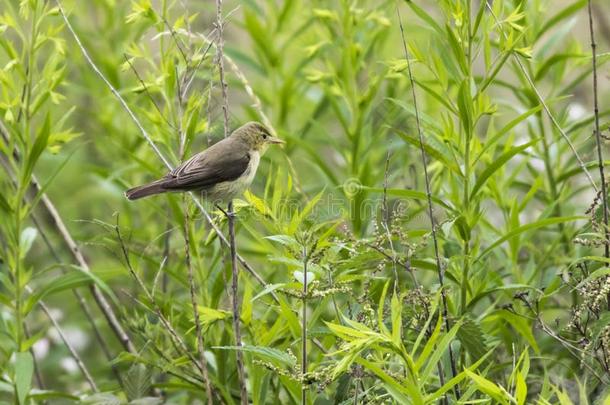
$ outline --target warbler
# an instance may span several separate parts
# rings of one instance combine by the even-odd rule
[[[249,122],[234,131],[231,135],[192,157],[161,178],[153,182],[132,188],[124,193],[129,200],[134,200],[153,195],[169,192],[185,192],[189,191],[200,192],[205,199],[214,203],[228,202],[245,191],[251,184],[255,175],[262,155],[271,144],[281,144],[285,142],[271,135],[270,131],[263,125],[257,122]]]

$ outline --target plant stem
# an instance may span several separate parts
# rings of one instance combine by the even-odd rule
[[[442,267],[436,232],[436,225],[433,212],[433,207],[430,183],[427,166],[427,159],[424,144],[424,138],[421,125],[413,75],[409,59],[409,55],[404,32],[404,28],[401,19],[398,4],[396,8],[397,12],[404,54],[407,65],[408,77],[410,82],[411,88],[419,140],[421,157],[424,173],[426,192],[429,219],[431,224],[431,231],[437,268],[437,273],[441,291],[441,297],[443,308],[442,313],[446,331],[450,331],[450,323],[448,317],[448,308],[445,288],[444,287],[444,271]],[[452,373],[454,379],[457,375],[457,370],[456,363],[451,345],[450,343],[448,348]],[[456,384],[454,387],[455,396],[458,401],[461,396],[459,386]]]
[[[190,224],[188,210],[188,200],[186,194],[183,196],[184,206],[184,231],[185,253],[185,261],[187,266],[190,291],[190,296],[192,305],[197,338],[197,346],[201,365],[202,377],[205,384],[207,396],[207,401],[208,405],[213,405],[213,394],[207,368],[207,361],[205,356],[203,336],[196,297],[195,285],[192,265],[190,253],[190,241],[189,232]]]
[[[230,252],[231,256],[232,281],[231,286],[231,294],[233,315],[232,317],[236,346],[241,347],[240,308],[238,296],[239,271],[237,265],[237,256],[235,234],[235,215],[233,203],[231,200],[228,205],[227,215],[228,219]],[[223,51],[223,31],[222,8],[222,0],[216,0],[216,28],[218,33],[217,42],[217,64],[219,71],[219,78],[223,101],[222,105],[224,121],[224,138],[229,136],[228,102],[227,85],[225,79]],[[240,390],[241,404],[248,405],[248,396],[245,378],[245,373],[243,359],[243,353],[240,349],[236,350],[237,371]]]
[[[597,150],[598,163],[601,182],[602,204],[605,237],[604,246],[604,253],[606,258],[610,258],[610,234],[608,214],[607,187],[604,170],[604,164],[602,150],[602,146],[599,122],[598,88],[597,71],[596,61],[597,63],[596,46],[594,28],[592,13],[592,1],[588,0],[588,7],[589,27],[591,43],[592,59],[593,91],[593,96],[595,124],[595,135]],[[610,299],[608,303],[610,309]]]
[[[308,259],[307,254],[307,248],[304,243],[302,252],[303,258],[303,273],[302,318],[302,361],[301,376],[302,392],[301,401],[302,405],[306,405],[307,395],[307,386],[305,381],[305,377],[308,369],[307,362],[307,297],[308,291],[307,268]]]
[[[242,347],[240,323],[240,308],[238,295],[238,283],[239,275],[236,256],[235,229],[235,215],[233,202],[229,202],[227,214],[228,220],[232,276],[231,290],[232,310],[233,314],[232,318],[236,347]],[[242,351],[238,349],[236,352],[237,368],[240,390],[241,404],[248,405],[248,396],[245,379],[245,375]]]

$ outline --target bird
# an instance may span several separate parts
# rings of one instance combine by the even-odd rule
[[[268,128],[260,123],[252,121],[245,124],[235,130],[227,137],[195,155],[172,170],[163,177],[155,181],[129,189],[125,193],[127,200],[135,200],[154,195],[170,192],[199,192],[204,199],[215,204],[230,202],[248,188],[254,179],[261,157],[271,144],[283,144],[284,141],[272,135]]]

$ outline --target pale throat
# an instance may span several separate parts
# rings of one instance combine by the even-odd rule
[[[242,176],[244,184],[246,188],[251,184],[256,173],[260,160],[260,152],[255,150],[249,152],[250,156],[250,160],[248,166]]]

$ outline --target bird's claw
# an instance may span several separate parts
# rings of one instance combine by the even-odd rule
[[[228,218],[233,219],[235,218],[235,214],[234,211],[232,211],[228,212],[221,207],[220,206],[219,204],[215,204],[215,207],[219,210]]]

